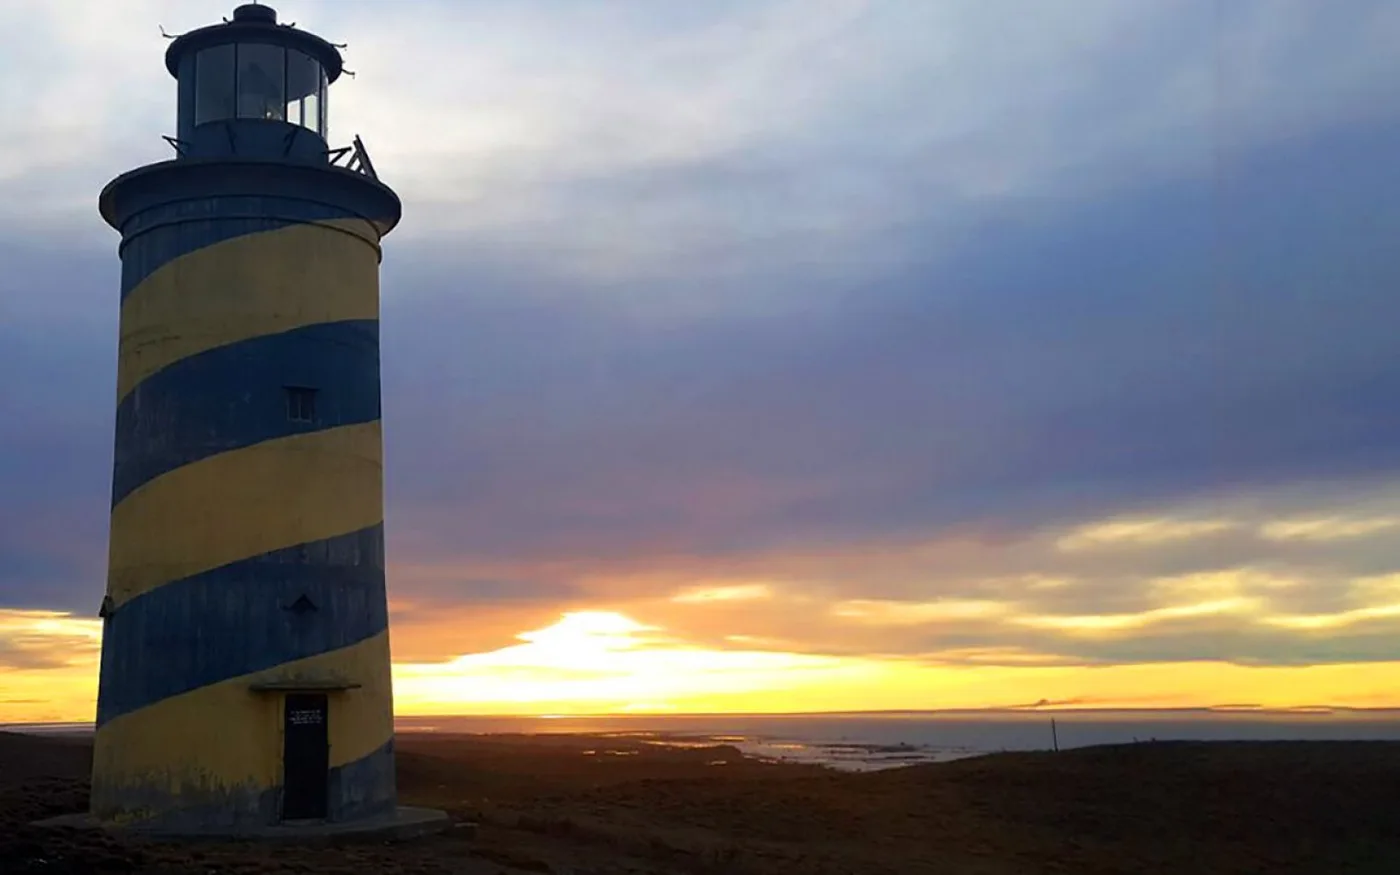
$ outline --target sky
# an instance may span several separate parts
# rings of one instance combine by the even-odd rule
[[[772,711],[989,707],[1400,706],[1400,364],[1393,333],[1400,316],[1400,6],[1381,0],[1201,0],[1075,1],[731,0],[702,4],[588,0],[284,0],[281,18],[345,44],[347,77],[330,89],[332,145],[362,135],[381,177],[402,195],[406,217],[384,246],[382,330],[388,567],[397,710],[403,714]],[[111,479],[119,272],[115,236],[95,212],[101,185],[127,168],[167,158],[176,109],[161,36],[218,21],[233,4],[190,0],[0,2],[0,373],[0,721],[92,718]]]

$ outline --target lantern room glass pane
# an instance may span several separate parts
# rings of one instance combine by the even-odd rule
[[[324,135],[320,125],[320,108],[322,69],[317,60],[299,51],[288,49],[287,54],[286,81],[287,121],[303,126]]]
[[[285,51],[282,47],[262,44],[239,44],[237,56],[237,106],[239,118],[283,120],[285,115]]]
[[[325,132],[321,131],[319,90],[309,94],[303,99],[304,115],[303,125],[323,136]]]
[[[196,55],[194,121],[195,125],[234,117],[235,113],[235,53],[233,44],[225,44],[202,50]]]

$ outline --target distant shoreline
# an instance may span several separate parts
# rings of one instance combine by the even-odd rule
[[[1400,719],[1400,705],[1389,707],[1364,707],[1313,705],[1283,708],[1241,704],[1192,707],[1148,708],[1099,708],[1047,705],[1031,705],[976,709],[919,709],[852,711],[765,712],[674,712],[661,710],[644,712],[583,712],[536,714],[480,713],[396,714],[396,723],[435,720],[602,720],[633,721],[689,719],[709,719],[898,718],[929,719],[952,718],[1090,717],[1095,719],[1161,717],[1278,717],[1291,719],[1313,717],[1352,717],[1364,719]],[[91,721],[20,721],[0,723],[0,730],[18,731],[38,727],[94,727]]]
[[[661,748],[690,748],[725,744],[758,761],[826,767],[843,771],[872,771],[950,761],[999,752],[1028,752],[1157,741],[1203,742],[1356,741],[1400,741],[1400,710],[1267,711],[1256,709],[1209,709],[1069,710],[848,712],[804,714],[718,714],[696,715],[654,714],[514,716],[494,715],[400,716],[394,723],[399,737],[470,737],[481,738],[606,737]],[[93,734],[93,723],[4,724],[0,729],[40,737],[87,738]]]

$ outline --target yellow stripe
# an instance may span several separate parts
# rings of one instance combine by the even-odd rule
[[[168,582],[274,550],[345,534],[383,522],[381,422],[376,421],[268,441],[203,459],[157,477],[126,496],[112,511],[109,556],[108,593],[117,605]]]
[[[122,306],[118,370],[118,402],[150,374],[185,357],[242,340],[324,322],[379,318],[378,234],[372,224],[363,220],[335,220],[240,236],[186,254],[157,269],[128,294]]]
[[[352,763],[375,751],[392,737],[392,700],[388,630],[358,644],[204,687],[115,718],[96,732],[93,770],[95,789],[103,798],[120,798],[122,788],[140,788],[131,798],[149,799],[152,792],[171,794],[173,808],[183,794],[195,805],[201,795],[212,799],[230,791],[259,792],[282,783],[282,694],[250,691],[250,684],[272,680],[335,677],[362,684],[361,688],[329,693],[328,725],[331,768]]]

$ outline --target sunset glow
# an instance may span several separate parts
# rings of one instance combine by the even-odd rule
[[[546,604],[497,602],[485,610],[428,599],[393,599],[396,707],[403,715],[774,712],[1015,707],[1044,700],[1086,707],[1196,707],[1245,702],[1262,707],[1394,707],[1400,684],[1400,660],[1323,658],[1297,665],[1298,653],[1333,651],[1400,630],[1400,573],[1327,575],[1315,561],[1284,567],[1263,560],[1183,573],[1132,575],[1133,588],[1104,590],[1097,580],[1099,562],[1127,554],[1136,568],[1170,567],[1205,538],[1252,537],[1262,544],[1281,537],[1280,523],[1221,517],[1206,525],[1165,513],[1145,523],[1110,521],[1026,536],[1015,543],[974,545],[954,538],[887,543],[877,556],[860,550],[761,556],[720,569],[683,558],[658,559],[645,571],[627,559],[572,567],[573,590],[594,593],[591,604],[573,598],[562,612]],[[0,650],[8,664],[0,690],[0,722],[91,720],[102,623],[57,611],[0,609]],[[1386,549],[1386,526],[1331,523],[1300,528],[1287,529],[1301,550],[1323,551],[1343,531],[1353,558]],[[922,573],[935,582],[949,565],[958,584],[941,598],[921,597],[917,588],[886,587],[882,597],[858,597],[839,583],[854,571],[891,581]],[[401,569],[399,588],[422,591],[425,581],[539,574],[528,564],[513,570],[429,565]],[[1281,663],[1231,658],[1235,640],[1273,649]],[[1012,573],[1029,561],[1039,570]]]
[[[1038,665],[1034,653],[947,653],[940,659],[857,657],[695,646],[619,612],[591,611],[564,614],[549,626],[519,633],[517,644],[434,663],[395,662],[396,712],[402,715],[791,712],[1019,707],[1042,699],[1074,706],[1100,708],[1187,707],[1246,702],[1265,709],[1320,705],[1361,708],[1394,706],[1393,690],[1400,688],[1400,662],[1292,667],[1247,667],[1216,662],[1156,663],[1085,668],[1057,663]],[[2,611],[0,629],[6,642],[22,641],[34,667],[6,670],[0,702],[0,722],[91,721],[96,682],[99,623],[45,612]],[[1132,625],[1110,616],[1069,623],[1079,631],[1126,629]],[[1400,608],[1385,615],[1400,617]]]
[[[177,380],[176,362],[286,335],[318,260],[290,233],[282,261],[238,256],[267,298],[214,294],[185,261],[138,294],[94,202],[105,180],[171,156],[178,88],[161,62],[165,38],[228,16],[227,0],[67,0],[0,6],[0,60],[16,82],[0,190],[0,466],[0,721],[92,720],[108,580],[123,599],[207,574],[259,581],[268,555],[306,556],[362,535],[378,546],[336,556],[381,558],[399,714],[539,714],[997,708],[1047,701],[1086,707],[1400,707],[1400,358],[1395,353],[1400,187],[1388,171],[1400,153],[1400,106],[1384,83],[1400,82],[1400,5],[1373,3],[1341,17],[1320,4],[1030,4],[817,2],[493,4],[416,0],[413,15],[385,15],[380,4],[299,0],[281,13],[352,46],[327,102],[330,155],[357,141],[403,204],[403,221],[364,260],[362,313],[345,315],[345,282],[327,279],[323,320],[374,323],[375,363],[363,365],[364,421],[313,429],[268,401],[287,445],[252,424],[239,456],[195,468],[172,449],[162,468],[130,463],[132,501],[120,512],[114,389],[155,411],[133,387],[164,373],[173,399],[206,397],[207,362]],[[141,327],[122,358],[122,319],[165,312],[200,311],[196,330]],[[217,520],[209,484],[249,491],[248,507]],[[318,440],[356,472],[307,473]],[[183,440],[201,453],[224,446],[223,433],[192,425]],[[255,302],[268,323],[230,318]],[[337,628],[334,650],[369,633]]]

